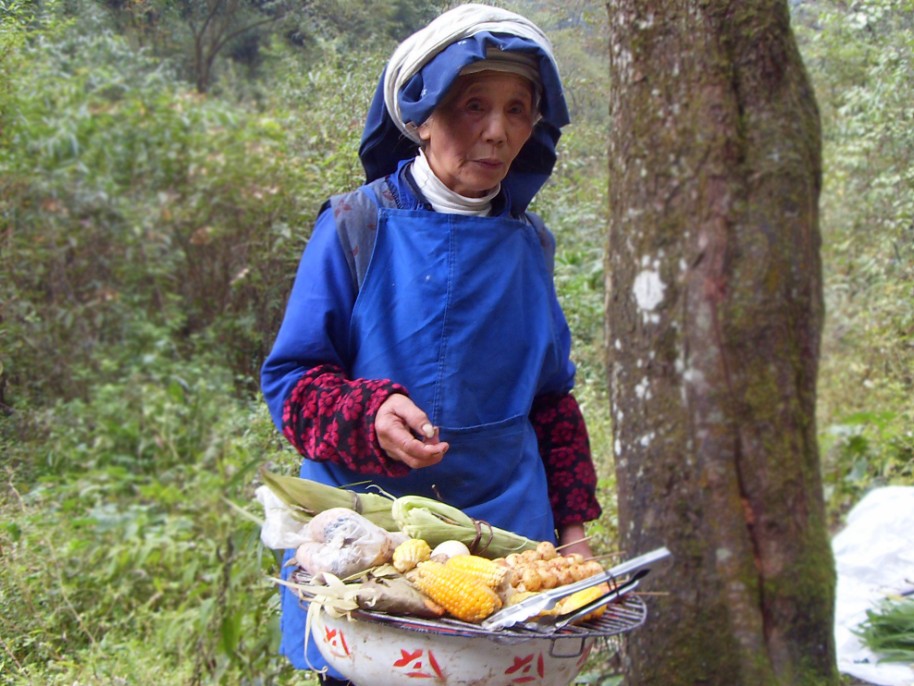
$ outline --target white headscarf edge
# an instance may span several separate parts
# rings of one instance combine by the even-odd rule
[[[455,41],[486,31],[516,35],[534,42],[542,48],[554,65],[555,63],[551,42],[535,24],[520,15],[500,8],[477,4],[466,4],[444,13],[431,22],[424,28],[410,36],[399,45],[388,62],[384,80],[384,95],[386,108],[393,121],[402,132],[416,143],[420,142],[416,131],[406,126],[401,114],[397,93],[423,66],[443,49]]]

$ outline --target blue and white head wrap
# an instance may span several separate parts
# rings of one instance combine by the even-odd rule
[[[561,135],[560,128],[569,123],[569,116],[557,67],[549,40],[536,25],[519,15],[499,8],[469,3],[446,12],[403,42],[393,54],[383,74],[370,108],[360,147],[359,154],[369,182],[394,172],[401,161],[414,158],[417,153],[419,140],[416,128],[426,120],[440,103],[461,72],[474,70],[470,65],[497,56],[503,62],[512,53],[519,55],[517,68],[538,70],[537,88],[540,118],[530,138],[518,155],[502,184],[516,212],[523,211],[551,174],[556,160],[556,145]]]

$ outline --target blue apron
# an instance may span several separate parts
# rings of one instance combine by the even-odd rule
[[[555,540],[554,524],[548,498],[546,478],[534,430],[528,416],[542,379],[548,378],[561,368],[559,339],[550,305],[553,295],[551,279],[535,228],[510,217],[475,217],[381,207],[374,250],[352,314],[350,348],[353,378],[388,378],[406,387],[415,403],[427,413],[451,447],[440,464],[413,471],[405,477],[371,477],[371,481],[393,495],[416,494],[440,499],[477,518],[536,540]],[[364,482],[365,477],[336,464],[303,460],[301,477],[340,486]],[[283,652],[301,651],[304,631],[304,612],[288,606],[298,600],[283,592]],[[310,666],[324,666],[314,644],[308,646]]]

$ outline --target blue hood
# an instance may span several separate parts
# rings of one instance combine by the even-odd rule
[[[508,52],[524,52],[535,56],[538,61],[543,93],[540,105],[541,119],[535,127],[533,133],[514,161],[503,183],[511,199],[513,213],[523,212],[551,174],[556,161],[556,146],[561,134],[560,129],[570,121],[559,75],[552,59],[539,45],[529,39],[507,34],[481,32],[452,43],[439,52],[414,75],[399,92],[398,97],[403,119],[419,124],[425,121],[443,98],[464,67],[486,58],[486,49],[493,48]],[[384,100],[384,77],[383,73],[371,105],[360,145],[359,154],[369,182],[395,172],[400,161],[415,158],[419,146],[401,132],[388,113]]]

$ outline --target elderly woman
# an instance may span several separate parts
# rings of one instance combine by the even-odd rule
[[[525,209],[553,170],[556,145],[568,114],[550,43],[534,24],[515,14],[488,6],[466,5],[447,12],[404,42],[390,59],[373,102],[360,149],[368,185],[332,199],[323,207],[303,256],[278,337],[262,371],[262,389],[276,424],[304,458],[300,476],[336,486],[372,483],[393,494],[418,494],[438,498],[481,520],[537,540],[557,541],[587,554],[583,523],[599,516],[595,477],[584,420],[572,393],[576,369],[570,359],[570,334],[553,286],[554,239],[536,215]],[[304,613],[293,594],[283,592],[283,651],[298,668],[319,668],[324,664],[315,650],[304,651]],[[338,683],[331,672],[323,683]]]

